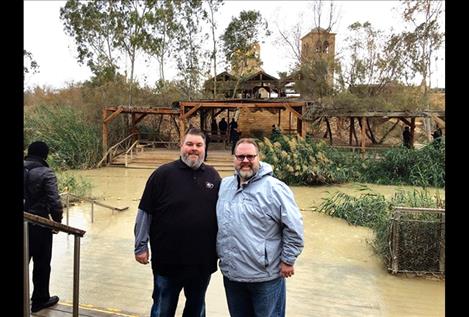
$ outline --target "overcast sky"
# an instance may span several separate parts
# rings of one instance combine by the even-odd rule
[[[59,88],[65,87],[67,83],[84,81],[90,78],[91,73],[86,66],[80,66],[76,59],[76,48],[73,40],[64,33],[62,22],[59,17],[59,11],[66,1],[43,1],[29,0],[24,2],[24,48],[33,54],[33,58],[39,65],[39,73],[26,76],[25,86],[30,87],[38,85]],[[278,37],[277,24],[282,28],[295,24],[301,12],[304,17],[304,35],[313,27],[312,18],[312,1],[226,1],[218,13],[218,33],[221,34],[234,16],[238,16],[239,12],[243,10],[259,10],[268,21],[269,27],[273,34],[261,44],[261,59],[263,63],[263,69],[268,73],[278,77],[278,72],[287,72],[292,61],[287,58],[288,52],[275,43]],[[393,9],[399,6],[399,1],[335,1],[337,21],[332,31],[336,34],[336,51],[341,49],[349,25],[357,21],[362,22],[369,21],[376,28],[389,33],[392,27],[396,32],[403,27],[399,12]],[[158,66],[155,58],[146,63],[142,61],[136,65],[135,71],[137,78],[141,84],[145,82],[151,86],[158,78]],[[435,69],[436,75],[432,79],[432,87],[445,87],[445,67],[444,48],[440,53],[440,60]],[[166,79],[176,78],[175,64],[169,63],[165,67],[165,75]],[[329,5],[324,1],[324,11]],[[444,18],[442,24],[444,32]]]

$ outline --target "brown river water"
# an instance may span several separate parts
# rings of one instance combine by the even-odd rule
[[[310,316],[381,316],[385,317],[418,316],[445,316],[445,281],[441,279],[394,276],[389,274],[368,243],[373,237],[373,232],[367,228],[349,225],[343,220],[312,211],[312,207],[318,206],[323,198],[336,191],[357,193],[356,183],[336,186],[306,187],[291,187],[304,218],[305,247],[295,266],[295,275],[287,280],[287,316],[295,317]],[[91,222],[91,205],[85,202],[72,206],[69,211],[69,225],[88,231],[81,240],[80,281],[80,305],[93,309],[111,311],[122,316],[149,316],[153,283],[151,268],[136,262],[133,255],[133,229],[138,203],[147,179],[153,170],[116,168],[107,168],[71,171],[72,175],[85,177],[93,186],[91,195],[101,202],[118,208],[129,207],[126,211],[115,211],[95,205],[93,222]],[[64,304],[72,304],[73,248],[74,237],[60,232],[54,238],[51,281],[50,285],[51,295],[58,295]],[[207,316],[220,317],[229,316],[225,298],[221,274],[218,270],[212,277],[206,296]],[[397,186],[367,185],[372,189],[390,197],[395,191]],[[182,293],[176,316],[182,316],[184,297]],[[229,172],[221,175],[228,176]]]

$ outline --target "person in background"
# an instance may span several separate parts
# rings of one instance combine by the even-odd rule
[[[439,129],[439,126],[437,126],[435,131],[432,134],[433,139],[435,143],[436,144],[440,144],[442,135],[442,131],[440,127]]]
[[[62,220],[63,208],[59,194],[56,175],[46,161],[49,151],[49,147],[45,142],[39,141],[35,141],[29,145],[27,155],[24,160],[24,211],[61,223]],[[51,269],[50,265],[52,256],[53,234],[54,232],[50,229],[34,223],[29,223],[28,227],[29,241],[29,261],[33,259],[33,270],[32,275],[33,287],[33,291],[31,299],[31,311],[34,313],[57,304],[59,300],[59,296],[50,296],[49,288]]]
[[[226,135],[226,130],[227,132],[228,125],[224,117],[223,117],[219,123],[218,125],[219,129],[221,135]]]
[[[408,126],[407,125],[404,129],[403,134],[403,144],[405,147],[410,149],[411,147],[411,134],[410,130]]]
[[[239,132],[237,128],[234,128],[231,132],[231,136],[230,134],[232,146],[231,150],[231,154],[234,155],[235,146],[238,141],[240,138],[241,131],[240,130]]]
[[[229,127],[230,133],[235,129],[239,128],[238,127],[238,124],[233,117],[230,123],[229,122]]]
[[[217,135],[218,133],[218,125],[215,118],[214,117],[211,121],[211,131],[212,135]]]
[[[208,157],[208,150],[211,139],[210,132],[206,131],[204,131],[205,139],[206,142],[205,149],[204,161],[207,161]]]
[[[272,166],[259,160],[259,150],[255,140],[243,137],[236,144],[234,161],[235,175],[224,178],[220,186],[217,210],[218,231],[217,236],[217,252],[219,259],[219,266],[222,273],[229,312],[231,317],[281,317],[285,316],[286,296],[285,278],[291,277],[294,273],[294,265],[304,246],[304,233],[302,216],[291,191],[287,185],[273,176]]]
[[[221,179],[217,171],[212,167],[204,164],[205,142],[204,133],[199,129],[193,128],[188,130],[180,145],[180,158],[157,168],[148,179],[138,208],[134,230],[135,238],[135,260],[142,264],[148,264],[151,256],[151,265],[154,279],[153,300],[150,317],[170,317],[175,316],[179,295],[183,288],[186,299],[182,317],[205,317],[205,295],[212,273],[217,270],[216,239],[217,226],[216,219],[216,203]],[[150,252],[147,248],[150,241]]]

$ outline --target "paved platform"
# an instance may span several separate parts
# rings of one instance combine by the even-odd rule
[[[101,308],[87,307],[80,304],[79,311],[79,316],[82,317],[138,317],[138,315],[122,312],[115,312],[107,310]],[[31,314],[31,316],[36,317],[73,317],[73,309],[71,304],[58,303],[58,304],[52,307]]]
[[[440,317],[445,315],[445,280],[436,280],[395,276],[388,273],[374,253],[369,243],[373,237],[372,231],[366,228],[348,225],[345,221],[311,211],[311,206],[319,203],[327,192],[338,188],[351,191],[346,185],[334,187],[291,187],[302,211],[305,228],[305,247],[295,266],[295,275],[287,280],[287,317],[364,317],[368,316],[391,317],[411,316],[416,317]],[[153,285],[151,267],[137,263],[133,254],[134,243],[133,228],[138,205],[146,180],[153,170],[116,168],[109,167],[97,170],[77,171],[74,175],[83,176],[94,184],[93,195],[108,205],[119,207],[129,206],[128,210],[117,212],[95,205],[93,224],[91,220],[91,207],[89,203],[78,204],[70,209],[70,225],[87,231],[81,241],[80,282],[80,316],[148,317],[152,301],[151,297]],[[61,233],[54,236],[50,290],[52,295],[59,295],[60,304],[52,309],[45,310],[31,316],[52,317],[70,317],[73,296],[73,236]],[[212,276],[206,297],[207,317],[229,317],[221,273],[217,271]],[[182,316],[185,295],[181,294],[176,316]]]

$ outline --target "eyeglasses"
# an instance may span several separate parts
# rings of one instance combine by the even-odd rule
[[[239,161],[244,161],[247,157],[248,161],[253,161],[257,155],[257,154],[255,155],[235,155],[236,159]]]

